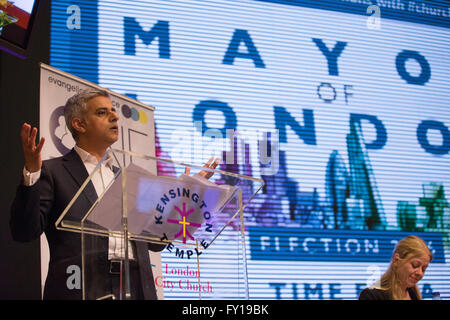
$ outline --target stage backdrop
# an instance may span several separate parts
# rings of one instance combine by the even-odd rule
[[[119,140],[111,146],[114,148],[155,156],[154,113],[153,107],[99,86],[95,84],[47,65],[41,63],[40,88],[40,136],[47,138],[42,153],[43,160],[61,156],[70,151],[75,143],[65,123],[64,114],[64,106],[68,98],[87,88],[94,88],[108,90],[112,103],[120,115],[119,120]],[[44,285],[48,270],[49,254],[48,244],[45,235],[41,235],[41,266],[42,290]],[[115,166],[122,166],[130,163],[129,157],[115,157]],[[133,162],[154,173],[155,168],[147,168],[146,162],[133,159]],[[160,254],[155,254],[151,261],[160,260]],[[161,262],[154,264],[159,266],[159,273]]]
[[[253,0],[175,1],[72,1],[54,0],[52,4],[51,47],[51,65],[154,106],[159,150],[174,159],[201,164],[213,153],[220,155],[234,147],[236,158],[235,165],[223,163],[221,168],[262,178],[267,182],[264,191],[246,211],[250,299],[355,299],[363,288],[378,278],[386,269],[396,242],[407,234],[418,234],[430,245],[435,257],[419,286],[424,298],[430,299],[435,291],[450,299],[449,205],[450,175],[450,80],[450,9],[447,1],[365,1],[335,0],[259,1]],[[266,131],[270,133],[269,163],[263,158],[258,142]],[[181,286],[165,287],[165,298],[188,296]],[[227,245],[215,248],[225,258],[229,253]],[[209,270],[217,277],[224,275],[220,268]],[[238,134],[237,142],[230,140],[230,129]],[[166,250],[162,258],[175,254]]]

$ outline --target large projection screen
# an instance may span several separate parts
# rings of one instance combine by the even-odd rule
[[[360,291],[380,277],[388,267],[393,249],[398,240],[410,234],[420,235],[432,249],[434,258],[419,286],[424,299],[430,299],[438,291],[442,299],[450,299],[450,252],[449,241],[450,219],[450,4],[445,1],[349,1],[256,1],[252,0],[176,1],[70,1],[54,0],[52,4],[50,64],[55,67],[155,107],[157,155],[201,165],[213,154],[224,158],[224,151],[235,156],[222,161],[221,169],[262,178],[267,182],[264,190],[246,210],[246,240],[248,257],[249,297],[253,299],[357,299]],[[183,294],[164,287],[164,299],[179,298]],[[227,255],[227,245],[216,247],[217,260]],[[259,142],[263,136],[269,137],[269,148],[263,151]],[[173,252],[163,251],[162,258],[172,256]],[[120,117],[133,116],[124,109]],[[210,270],[221,277],[220,268]]]

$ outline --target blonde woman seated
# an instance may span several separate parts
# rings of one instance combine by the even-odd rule
[[[416,236],[409,236],[397,242],[389,268],[379,281],[370,287],[365,289],[360,293],[359,300],[421,300],[422,298],[417,283],[422,279],[429,264],[433,260],[433,255],[423,240]]]

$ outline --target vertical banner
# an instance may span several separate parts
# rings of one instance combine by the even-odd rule
[[[87,88],[94,88],[107,90],[119,117],[119,140],[111,146],[114,148],[155,156],[155,141],[154,108],[122,95],[100,87],[92,83],[41,63],[40,90],[40,136],[46,138],[46,142],[42,151],[42,159],[44,160],[62,156],[72,149],[75,143],[65,123],[64,112],[64,105],[69,98]],[[43,289],[48,270],[49,253],[47,240],[43,234],[41,240],[41,276]],[[115,166],[124,166],[129,164],[131,159],[124,157],[115,159]],[[139,159],[132,159],[135,163],[144,167],[147,162],[139,163]],[[152,172],[156,172],[156,168],[144,168]]]

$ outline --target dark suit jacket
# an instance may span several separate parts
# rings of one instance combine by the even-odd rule
[[[68,273],[68,266],[75,265],[81,267],[81,237],[79,233],[56,230],[55,223],[82,184],[88,178],[88,173],[77,152],[73,150],[61,157],[43,161],[40,179],[32,186],[24,186],[23,182],[19,185],[11,209],[10,225],[13,238],[17,241],[24,242],[37,239],[44,231],[48,241],[50,252],[49,268],[44,291],[44,299],[82,299],[82,293],[81,289],[68,289],[67,280],[72,273]],[[110,264],[108,260],[108,237],[85,236],[86,260],[85,279],[87,299],[95,299],[111,292],[111,286],[109,270]],[[153,251],[161,251],[165,246],[132,241],[139,265],[139,272],[143,293],[145,299],[156,299],[156,292],[148,253],[149,249]],[[98,197],[93,184],[89,183],[71,209],[69,215],[78,216],[85,214]]]

